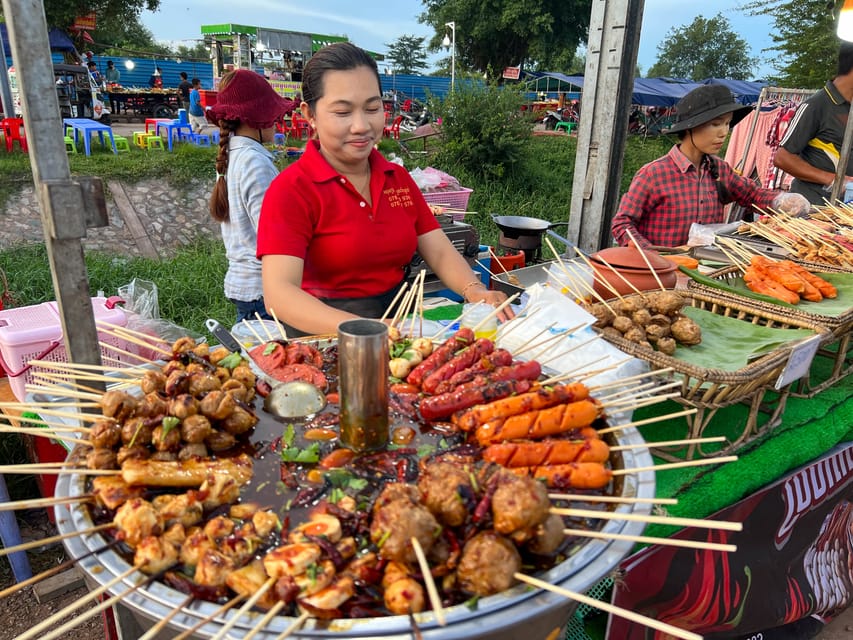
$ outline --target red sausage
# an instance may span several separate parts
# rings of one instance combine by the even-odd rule
[[[481,358],[470,367],[454,374],[450,378],[439,383],[434,393],[445,393],[450,391],[460,385],[473,380],[476,376],[486,374],[493,371],[498,367],[511,365],[513,359],[511,353],[505,349],[499,348],[486,356]]]
[[[440,382],[448,380],[451,376],[472,366],[478,359],[491,353],[494,349],[494,342],[486,337],[476,340],[472,345],[455,353],[452,358],[425,377],[422,384],[423,391],[427,393],[434,393]]]
[[[475,339],[473,331],[469,328],[462,328],[437,348],[425,359],[410,372],[406,380],[410,384],[420,387],[427,375],[451,359],[456,351],[466,347],[473,343]]]
[[[447,418],[457,411],[479,404],[485,403],[517,393],[523,393],[529,390],[532,384],[529,380],[502,380],[483,384],[474,382],[459,386],[451,392],[434,396],[427,397],[421,400],[419,407],[421,415],[425,420],[433,421]]]

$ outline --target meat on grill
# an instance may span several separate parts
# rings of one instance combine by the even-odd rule
[[[384,558],[410,564],[417,563],[417,558],[410,542],[413,537],[417,538],[426,553],[430,550],[441,527],[427,507],[421,504],[419,490],[415,486],[396,483],[392,483],[385,486],[374,504],[370,532],[371,540],[380,546],[379,553]]]
[[[453,464],[439,462],[425,465],[418,479],[418,486],[424,504],[440,522],[453,527],[463,524],[468,516],[470,510],[469,500],[474,494],[471,484],[471,473],[464,467]]]
[[[508,589],[515,581],[514,574],[521,569],[521,558],[514,544],[504,537],[491,530],[486,530],[478,533],[465,544],[457,571],[457,577],[460,588],[467,593],[482,596],[488,596]]]

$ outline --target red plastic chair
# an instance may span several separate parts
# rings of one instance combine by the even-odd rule
[[[24,152],[28,152],[28,147],[24,130],[23,118],[4,118],[0,123],[3,133],[7,152],[13,151],[13,143],[17,140],[20,147]]]
[[[290,137],[302,140],[306,139],[310,139],[312,132],[309,122],[305,119],[294,114],[291,120],[291,125],[289,133]]]
[[[402,115],[397,115],[390,126],[385,126],[383,132],[383,136],[392,138],[398,140],[400,139],[400,126],[403,119]]]

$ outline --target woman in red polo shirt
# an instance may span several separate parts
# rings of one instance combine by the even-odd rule
[[[441,229],[407,170],[384,159],[374,148],[384,132],[384,114],[377,63],[366,52],[349,43],[335,43],[315,53],[304,67],[301,108],[317,135],[307,143],[304,155],[274,179],[264,198],[258,230],[257,253],[262,261],[265,303],[295,335],[333,333],[341,322],[356,317],[381,317],[405,279],[408,266],[416,250],[447,286],[468,300],[497,304],[507,298],[502,292],[486,290]]]

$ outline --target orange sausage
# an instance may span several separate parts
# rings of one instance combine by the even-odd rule
[[[594,438],[582,442],[566,440],[548,440],[536,442],[502,443],[494,444],[485,448],[482,454],[484,460],[496,463],[506,467],[535,467],[545,465],[553,465],[574,462],[604,462],[608,460],[610,451],[609,447],[602,439]]]
[[[804,283],[802,279],[789,271],[779,267],[779,265],[763,256],[755,255],[751,261],[751,265],[760,275],[781,285],[790,291],[800,294],[804,291]]]
[[[757,293],[770,296],[791,304],[798,304],[800,300],[799,295],[787,289],[780,284],[763,276],[763,274],[759,272],[752,267],[748,267],[744,273],[744,281],[749,289]]]
[[[536,411],[532,411],[485,423],[477,428],[476,435],[478,442],[483,446],[509,440],[538,439],[588,426],[599,416],[599,407],[590,400],[586,399]]]
[[[521,475],[531,475],[535,478],[545,480],[549,488],[560,489],[601,489],[608,485],[612,477],[611,471],[598,462],[579,462],[548,466],[530,467],[526,468],[520,467],[511,469],[512,471]]]
[[[822,296],[828,298],[837,298],[837,288],[829,282],[817,275],[809,271],[802,266],[789,260],[784,260],[781,263],[796,273],[805,280],[818,289]]]
[[[478,405],[452,416],[452,422],[465,431],[470,431],[485,423],[536,410],[551,407],[558,404],[582,400],[588,398],[588,388],[581,383],[573,383],[540,388],[534,391],[494,401],[490,403]]]

